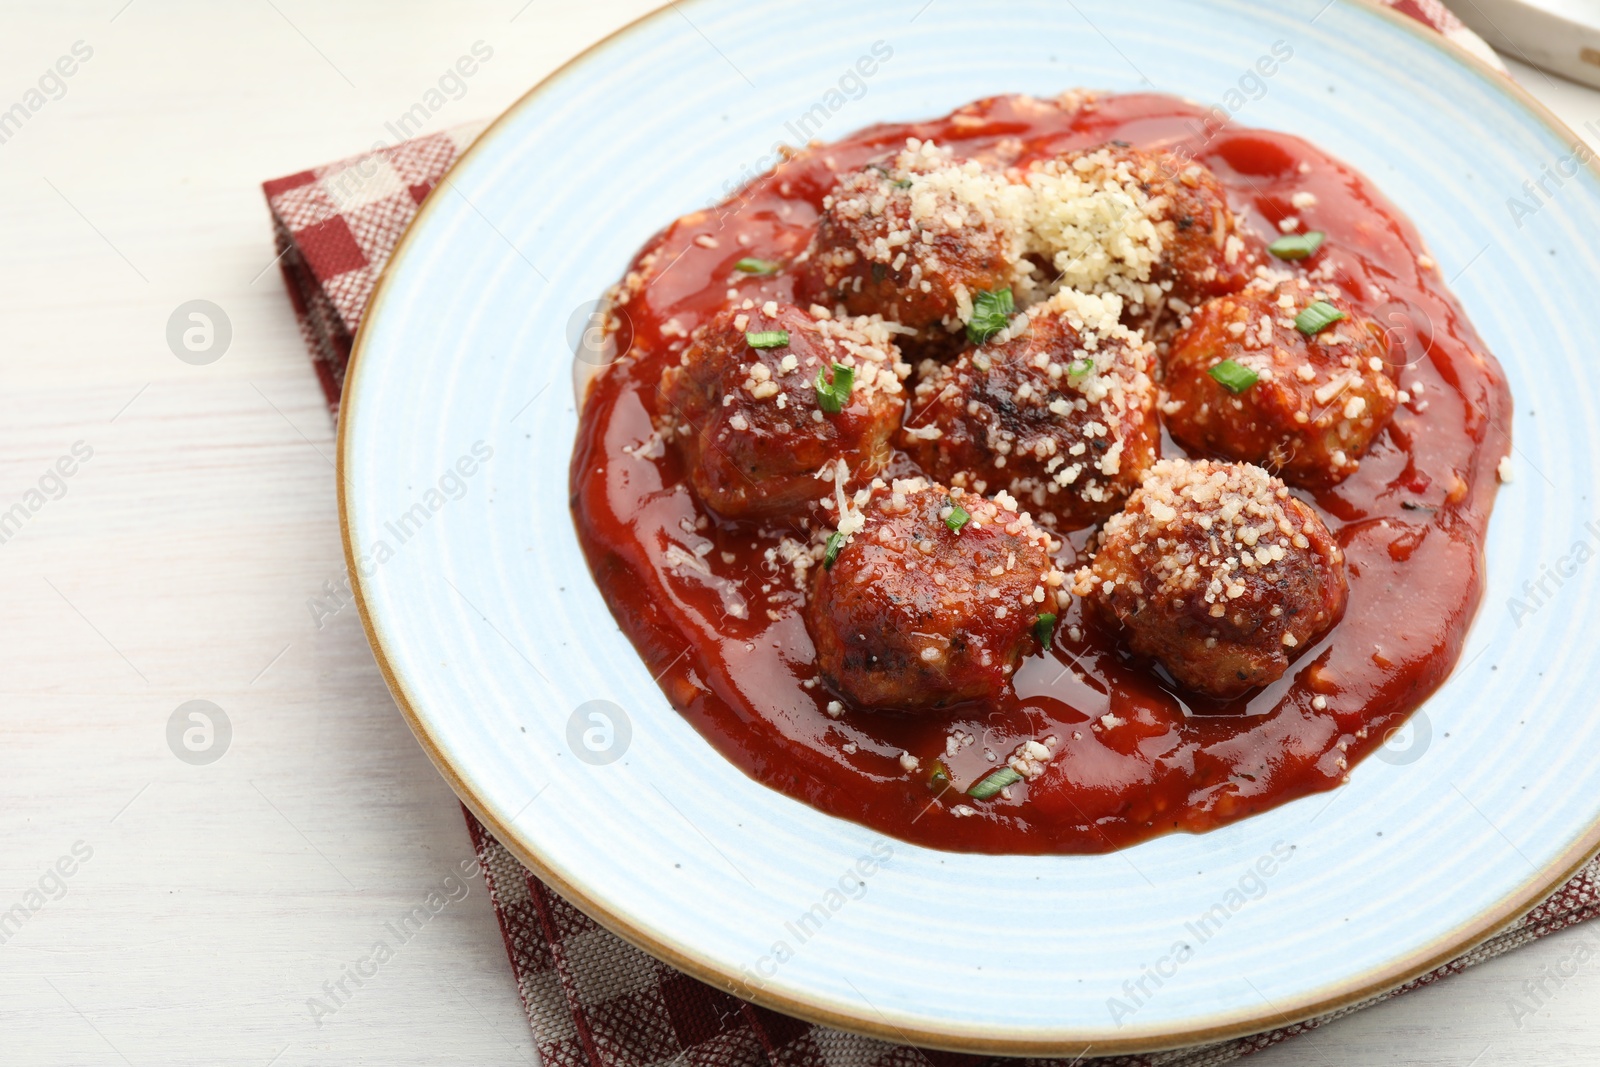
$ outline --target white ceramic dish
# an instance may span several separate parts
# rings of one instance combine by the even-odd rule
[[[1535,211],[1513,218],[1506,202],[1539,167],[1568,153],[1572,136],[1503,77],[1396,15],[1356,2],[1014,1],[1003,8],[913,1],[864,10],[843,0],[781,8],[722,0],[685,0],[624,30],[550,77],[488,130],[428,202],[389,266],[360,337],[342,408],[340,489],[347,548],[376,658],[421,742],[465,801],[521,859],[611,929],[691,973],[727,986],[763,972],[756,999],[794,1014],[899,1041],[1014,1054],[1153,1049],[1260,1030],[1353,1002],[1434,966],[1511,921],[1600,848],[1600,797],[1592,753],[1600,750],[1600,663],[1578,625],[1596,610],[1600,564],[1572,565],[1578,541],[1595,553],[1600,374],[1589,355],[1600,181],[1583,167]],[[1491,528],[1488,592],[1460,669],[1421,712],[1432,738],[1358,765],[1349,785],[1200,836],[1172,835],[1103,857],[976,856],[917,849],[823,815],[743,777],[671,710],[591,583],[568,516],[567,466],[576,425],[568,331],[654,229],[732,189],[814,103],[829,102],[824,139],[879,120],[928,116],[997,91],[1051,94],[1072,86],[1163,90],[1236,106],[1238,122],[1293,130],[1363,169],[1417,223],[1480,332],[1506,366],[1517,401],[1515,483],[1503,490]],[[620,706],[629,730],[613,763],[578,759],[568,725],[594,699]],[[876,848],[880,867],[804,944],[788,927]],[[826,95],[876,40],[893,49],[858,99]],[[1278,40],[1295,52],[1259,94],[1241,76]],[[1530,612],[1507,609],[1544,567],[1561,572]],[[1220,903],[1228,918],[1199,945],[1189,926]],[[1292,856],[1261,876],[1257,862],[1275,852]],[[793,957],[770,963],[780,940]]]
[[[1591,0],[1463,0],[1451,6],[1464,23],[1505,55],[1595,87],[1600,87],[1600,7]]]

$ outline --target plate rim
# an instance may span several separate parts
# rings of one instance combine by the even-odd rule
[[[351,439],[346,433],[369,336],[396,268],[421,231],[436,199],[430,194],[408,224],[376,280],[352,344],[340,400],[336,440],[336,492],[341,541],[354,598],[365,635],[385,684],[416,740],[462,804],[519,861],[581,912],[624,941],[679,971],[759,1005],[813,1023],[886,1041],[954,1052],[1012,1056],[1054,1056],[1080,1044],[1077,1038],[1015,1037],[997,1030],[907,1028],[868,1011],[848,1015],[824,1004],[741,984],[737,972],[693,955],[691,949],[660,939],[604,906],[555,869],[512,827],[495,818],[469,787],[410,698],[401,677],[392,664],[367,601],[352,524],[347,475]],[[1334,991],[1287,1005],[1275,1002],[1246,1019],[1093,1043],[1097,1055],[1144,1053],[1232,1040],[1292,1025],[1358,1004],[1441,967],[1498,934],[1542,902],[1600,853],[1600,819],[1594,821],[1560,854],[1515,891],[1436,942],[1432,950],[1422,949],[1351,978]],[[1376,0],[1345,0],[1443,53],[1502,90],[1551,132],[1566,140],[1580,140],[1576,132],[1517,82],[1453,40]],[[444,185],[479,149],[504,131],[509,120],[548,88],[616,42],[685,4],[711,3],[716,0],[668,0],[606,34],[558,66],[511,103],[473,138],[434,186]],[[1584,165],[1600,181],[1600,154],[1592,154]]]

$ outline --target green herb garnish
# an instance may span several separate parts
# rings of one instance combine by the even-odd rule
[[[1333,323],[1346,318],[1345,313],[1326,301],[1319,300],[1311,304],[1295,317],[1295,327],[1308,336],[1313,336]]]
[[[887,167],[879,163],[869,163],[866,168],[876,171],[885,178],[892,178],[892,171]],[[908,188],[913,183],[908,179],[890,180],[890,185],[895,188]]]
[[[826,543],[823,564],[825,569],[831,569],[846,541],[846,535],[836,531],[830,535]]]
[[[1268,245],[1268,251],[1278,258],[1286,260],[1298,260],[1307,258],[1315,252],[1324,241],[1325,236],[1324,232],[1312,230],[1304,233],[1286,235]]]
[[[746,257],[736,262],[735,269],[741,272],[750,274],[767,275],[776,273],[782,266],[781,262],[751,257]]]
[[[1006,787],[1014,783],[1022,780],[1022,776],[1007,765],[992,772],[970,788],[967,794],[973,798],[982,800],[993,797]]]
[[[933,763],[929,781],[930,788],[942,793],[951,783],[949,772],[942,762],[937,760]]]
[[[1231,359],[1226,359],[1210,368],[1207,374],[1229,391],[1235,394],[1243,393],[1257,382],[1259,378],[1258,372],[1242,365]]]
[[[828,383],[820,370],[814,383],[817,401],[823,411],[830,414],[836,414],[841,412],[851,393],[854,382],[854,368],[835,362],[832,367],[832,381]]]
[[[979,291],[974,299],[972,316],[967,326],[967,335],[972,342],[981,345],[994,335],[1005,329],[1015,308],[1011,289],[1007,287],[996,291]]]
[[[785,346],[789,344],[790,336],[786,330],[771,330],[767,331],[747,331],[745,335],[748,343],[752,348],[761,349]]]
[[[948,528],[954,533],[958,533],[970,519],[970,514],[963,508],[952,500],[948,500],[951,510],[943,520]]]
[[[1093,360],[1088,358],[1074,360],[1069,366],[1067,370],[1069,381],[1076,382],[1086,377],[1095,370],[1095,364]]]
[[[1041,613],[1037,618],[1034,625],[1034,634],[1042,646],[1047,650],[1051,647],[1057,619],[1055,613]]]

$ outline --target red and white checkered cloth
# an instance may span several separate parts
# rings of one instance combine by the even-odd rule
[[[817,1026],[751,1004],[683,975],[609,933],[545,886],[466,812],[467,825],[489,888],[537,1047],[545,1067],[645,1067],[679,1062],[716,1067],[970,1067],[988,1062],[984,1057],[920,1050]],[[484,125],[476,122],[265,183],[284,280],[318,374],[335,415],[354,336],[378,275],[417,208]],[[1379,1001],[1432,982],[1600,913],[1599,859],[1509,930],[1435,971],[1389,993],[1314,1020],[1235,1041],[1168,1052],[1091,1061],[1121,1067],[1210,1067],[1237,1059]],[[1468,33],[1436,0],[1390,0],[1391,6],[1453,37]],[[1067,1067],[1066,1061],[1036,1060],[1029,1067]]]
[[[315,368],[336,417],[354,335],[377,280],[392,251],[421,204],[453,162],[487,124],[477,121],[262,184],[271,210],[278,261]]]

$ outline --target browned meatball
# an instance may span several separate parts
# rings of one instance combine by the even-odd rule
[[[694,493],[711,509],[730,518],[763,517],[793,513],[826,492],[815,478],[821,468],[844,461],[853,480],[869,479],[889,461],[891,435],[900,422],[904,397],[901,379],[908,373],[885,323],[864,317],[840,320],[771,302],[759,307],[747,300],[745,306],[727,309],[696,332],[678,364],[664,370],[657,395],[661,433],[681,449]],[[852,390],[826,411],[818,380],[831,390],[843,386],[836,365],[850,369]]]
[[[1172,340],[1166,363],[1162,409],[1170,434],[1187,448],[1256,463],[1277,471],[1291,484],[1316,488],[1337,484],[1359,468],[1359,459],[1393,415],[1399,395],[1388,369],[1389,345],[1381,328],[1341,299],[1298,278],[1267,289],[1266,282],[1209,302],[1194,311],[1190,324]],[[1345,318],[1309,336],[1295,325],[1296,316],[1318,300],[1340,311]]]
[[[917,478],[876,484],[862,511],[847,517],[842,526],[852,531],[832,564],[817,568],[805,611],[822,678],[851,708],[920,711],[1000,695],[1024,652],[1039,647],[1034,631],[1040,615],[1059,611],[1058,590],[1065,584],[1050,555],[1057,546],[1028,516],[961,489],[948,489]]]
[[[1150,346],[1118,323],[1120,301],[1063,291],[1012,327],[1026,331],[1019,336],[974,349],[925,375],[916,387],[908,421],[898,442],[934,480],[984,493],[1002,489],[1039,509],[1043,520],[1061,530],[1087,526],[1112,514],[1138,485],[1160,450]]]
[[[1033,251],[1046,257],[1063,284],[1093,290],[1105,284],[1095,275],[1111,269],[1125,276],[1116,287],[1131,302],[1151,311],[1162,300],[1176,298],[1185,307],[1245,286],[1258,260],[1214,175],[1203,164],[1160,150],[1140,150],[1117,142],[1068,154],[1033,167],[1027,177],[1038,198],[1033,208]],[[1148,284],[1134,288],[1126,277]]]
[[[1021,268],[1021,203],[1027,191],[973,161],[956,159],[931,143],[912,140],[907,149],[884,161],[843,176],[824,201],[814,240],[800,262],[800,291],[812,300],[830,307],[840,303],[852,314],[878,314],[912,328],[933,333],[954,332],[970,319],[978,292],[1011,288]]]
[[[1253,465],[1170,459],[1158,462],[1123,511],[1105,522],[1093,564],[1079,570],[1073,591],[1086,595],[1105,616],[1123,626],[1129,648],[1160,663],[1182,686],[1216,697],[1233,697],[1281,677],[1293,657],[1324,634],[1341,616],[1347,596],[1344,555],[1314,509],[1292,496],[1282,482]]]

